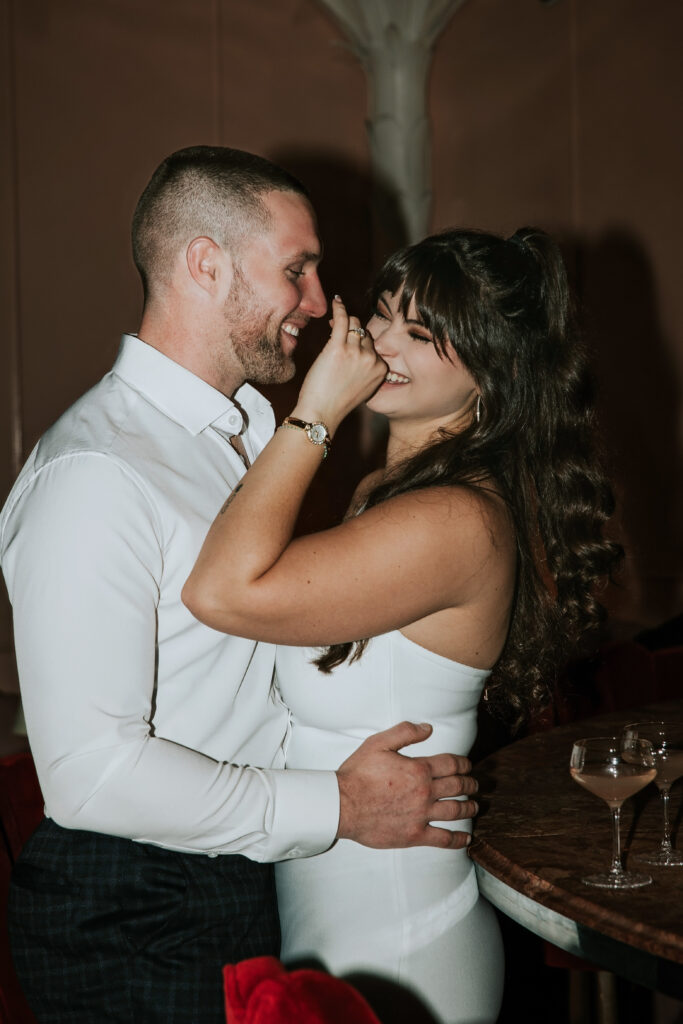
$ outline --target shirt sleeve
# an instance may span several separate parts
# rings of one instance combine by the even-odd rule
[[[153,721],[156,679],[156,629],[164,556],[161,525],[142,481],[128,467],[108,455],[90,452],[58,458],[29,477],[25,487],[11,497],[2,540],[3,566],[14,614],[16,652],[27,727],[48,814],[61,826],[127,837],[190,852],[243,854],[255,860],[272,861],[321,852],[332,844],[338,827],[339,797],[335,773],[264,770],[221,762],[155,735]]]

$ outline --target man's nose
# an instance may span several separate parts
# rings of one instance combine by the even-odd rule
[[[322,317],[328,311],[328,303],[325,296],[317,273],[313,274],[306,274],[304,277],[304,288],[300,304],[300,309],[312,317],[317,318]]]

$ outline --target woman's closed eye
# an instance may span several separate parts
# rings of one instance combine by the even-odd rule
[[[412,339],[422,343],[423,344],[434,344],[434,340],[431,334],[427,332],[423,333],[418,331],[411,331],[410,336]]]

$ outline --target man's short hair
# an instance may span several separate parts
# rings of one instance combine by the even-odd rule
[[[294,192],[308,198],[307,190],[294,176],[266,159],[244,151],[223,147],[195,146],[176,151],[166,158],[157,169],[138,201],[132,224],[133,258],[142,280],[145,298],[149,298],[156,285],[168,281],[178,252],[194,238],[206,235],[237,257],[244,238],[267,231],[271,218],[261,196],[273,190]]]

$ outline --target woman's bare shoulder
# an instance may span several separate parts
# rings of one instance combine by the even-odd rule
[[[369,526],[371,518],[379,531],[386,528],[387,522],[401,523],[404,530],[415,534],[424,534],[424,541],[429,542],[429,537],[436,546],[442,545],[447,534],[462,557],[483,558],[487,552],[513,550],[515,546],[515,530],[508,508],[494,485],[471,486],[459,485],[433,486],[417,489],[394,496],[360,516],[359,527],[366,518]]]

